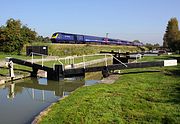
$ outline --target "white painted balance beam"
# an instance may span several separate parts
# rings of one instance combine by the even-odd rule
[[[164,60],[164,66],[177,66],[177,60]]]

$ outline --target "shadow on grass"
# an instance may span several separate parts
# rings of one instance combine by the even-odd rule
[[[178,64],[179,62],[180,64],[180,57],[168,57],[171,59],[176,59]]]
[[[180,76],[180,69],[178,70],[176,70],[170,71],[171,74],[175,76]]]
[[[7,75],[1,74],[0,75],[0,76],[4,76],[3,77]]]
[[[176,68],[169,69],[165,69],[164,72],[165,75],[170,76],[180,76],[180,67],[179,63],[176,67]]]
[[[120,75],[131,74],[136,74],[145,73],[149,73],[160,72],[162,71],[156,70],[149,70],[147,71],[142,71],[130,72],[125,72],[120,74]]]
[[[180,85],[175,88],[176,92],[175,90],[176,94],[173,100],[174,103],[180,104]]]
[[[176,85],[171,94],[169,95],[171,95],[171,99],[167,100],[166,102],[177,104],[180,104],[180,84],[179,84],[177,85]]]
[[[31,73],[32,71],[27,70],[23,69],[13,69],[19,71],[27,72]]]
[[[6,75],[0,73],[0,77],[1,76],[5,77]],[[0,69],[7,69],[4,67],[0,67]]]

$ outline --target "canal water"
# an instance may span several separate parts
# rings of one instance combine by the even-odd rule
[[[57,82],[55,81],[49,81],[45,78],[38,78],[40,79],[34,78],[30,78],[0,86],[0,124],[26,124],[31,123],[34,118],[44,109],[50,105],[51,103],[55,102],[59,99],[64,97],[64,96],[68,95],[73,91],[79,87],[86,85],[90,85],[94,84],[98,81],[96,80],[90,80],[86,81],[83,79],[70,79]]]

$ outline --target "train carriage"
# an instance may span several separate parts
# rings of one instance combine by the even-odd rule
[[[52,43],[89,43],[102,44],[117,45],[121,45],[136,46],[143,46],[143,43],[137,43],[123,40],[115,39],[108,38],[104,37],[91,36],[87,35],[73,34],[67,33],[57,32],[53,34],[51,38]]]

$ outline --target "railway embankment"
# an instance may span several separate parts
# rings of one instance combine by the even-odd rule
[[[135,52],[140,51],[140,48],[133,46],[119,46],[103,45],[99,45],[83,44],[70,44],[66,45],[62,44],[58,44],[54,45],[54,44],[49,46],[51,52],[50,53],[50,54],[55,55],[57,54],[59,56],[66,56],[79,55],[83,55],[99,53],[101,51],[111,51],[111,50],[123,52]]]
[[[68,56],[79,55],[77,56],[82,55],[95,54],[100,52],[101,51],[109,51],[114,50],[112,51],[129,52],[135,52],[145,50],[147,50],[147,48],[143,47],[131,46],[115,45],[102,45],[86,44],[62,44],[54,43],[56,44],[49,43],[43,44],[45,43],[35,43],[30,45],[39,46],[44,46],[44,45],[48,46],[48,51],[49,55],[63,57]],[[24,46],[23,51],[25,54],[26,47],[25,48]]]

